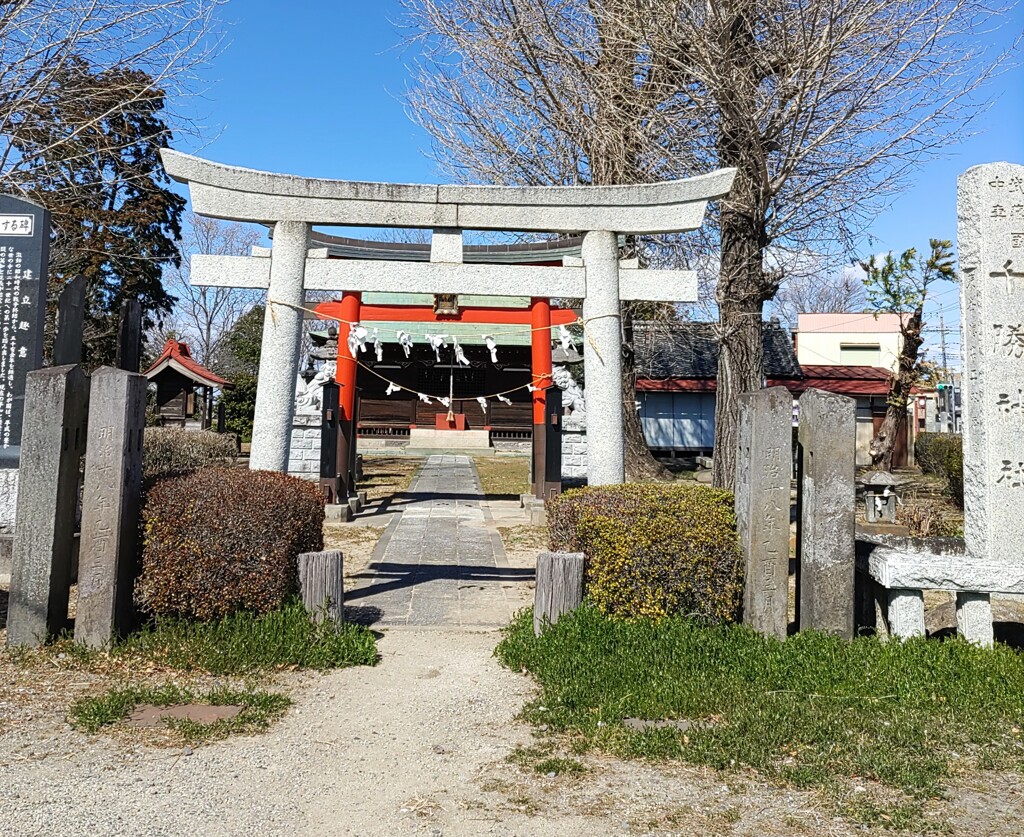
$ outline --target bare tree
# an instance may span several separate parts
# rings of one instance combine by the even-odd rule
[[[189,127],[188,119],[173,109],[182,96],[197,92],[196,74],[220,45],[215,13],[225,0],[106,0],[17,0],[0,5],[0,190],[19,191],[21,184],[20,174],[59,159],[66,166],[85,153],[76,139],[84,131],[94,129],[157,93],[167,102],[170,128],[179,132]],[[21,132],[38,128],[49,113],[82,113],[82,121],[52,135],[46,143],[34,145],[28,153]],[[121,97],[111,97],[108,84],[113,74],[126,79]],[[98,184],[67,181],[66,188],[73,193]],[[141,74],[149,78],[145,86],[135,83]],[[89,72],[75,72],[76,65],[88,67]],[[102,78],[107,84],[98,86],[96,78]]]
[[[218,350],[224,337],[241,317],[261,300],[262,292],[231,288],[191,286],[189,275],[190,256],[194,254],[225,255],[248,255],[252,247],[260,243],[262,234],[258,229],[238,223],[228,223],[188,213],[180,246],[181,252],[180,267],[169,269],[165,274],[166,289],[177,298],[173,311],[165,323],[165,330],[173,331],[178,339],[188,343],[194,357],[205,365],[216,365]]]
[[[721,165],[738,169],[731,195],[722,201],[705,240],[719,249],[719,273],[716,292],[721,347],[717,393],[714,481],[721,486],[733,485],[739,394],[763,386],[762,316],[764,304],[775,296],[785,275],[765,261],[770,246],[851,253],[857,237],[922,161],[962,134],[981,106],[975,95],[1015,43],[1000,52],[993,29],[1011,4],[978,0],[465,0],[405,0],[407,22],[423,53],[416,85],[408,96],[412,114],[432,135],[441,169],[465,180],[515,184],[597,184],[649,181],[695,175]]]
[[[435,137],[437,162],[442,170],[457,180],[525,185],[606,185],[657,180],[663,165],[651,155],[663,143],[683,150],[688,126],[676,119],[659,117],[676,93],[653,79],[637,87],[636,78],[654,72],[641,39],[642,12],[634,2],[609,3],[615,13],[599,14],[580,0],[405,0],[408,26],[424,52],[415,87],[407,96],[411,114]],[[635,373],[631,340],[635,305],[623,306],[623,403],[627,475],[632,479],[660,478],[665,471],[648,450],[635,406]],[[674,318],[674,307],[645,305],[636,313],[643,320]],[[650,259],[650,241],[630,242],[631,254]],[[652,14],[671,17],[673,10],[662,4]]]
[[[867,303],[867,295],[864,284],[865,275],[860,267],[846,266],[838,270],[830,270],[817,259],[811,259],[804,269],[790,269],[770,305],[770,311],[793,329],[797,328],[797,318],[800,313],[837,313],[862,311]]]
[[[932,239],[927,259],[918,257],[916,249],[908,249],[897,259],[888,253],[880,262],[873,256],[861,265],[866,274],[865,283],[870,306],[877,313],[899,314],[901,340],[898,368],[891,378],[885,417],[870,447],[873,465],[883,470],[891,472],[893,454],[900,429],[905,422],[912,391],[925,372],[920,359],[920,351],[923,344],[924,308],[931,286],[939,280],[956,281],[951,241]]]

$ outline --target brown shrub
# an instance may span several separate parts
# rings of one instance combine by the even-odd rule
[[[144,540],[142,573],[136,592],[144,609],[156,615],[175,615],[210,621],[240,610],[262,613],[277,608],[297,587],[297,554],[323,549],[324,500],[316,484],[272,472],[206,468],[186,476],[163,479],[148,491],[143,512]]]
[[[220,434],[209,431],[198,431],[172,427],[147,427],[144,432],[143,451],[143,474],[147,483],[159,478],[188,474],[205,467],[233,465],[238,455],[238,440],[233,434]]]

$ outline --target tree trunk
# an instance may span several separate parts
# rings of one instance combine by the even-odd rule
[[[869,448],[873,466],[877,469],[891,472],[893,455],[899,432],[906,419],[906,414],[912,391],[918,380],[918,357],[923,340],[922,335],[923,306],[916,309],[901,325],[902,343],[898,371],[891,381],[885,418]]]
[[[717,145],[720,166],[737,168],[730,195],[722,201],[720,215],[721,259],[716,298],[719,309],[719,358],[716,397],[713,485],[732,490],[734,486],[738,436],[738,397],[744,392],[759,390],[764,384],[762,329],[763,303],[776,295],[781,276],[767,274],[763,265],[763,254],[770,241],[766,224],[771,197],[766,160],[766,147],[756,121],[758,86],[755,27],[747,5],[741,2],[732,12],[726,37],[729,47],[723,72],[730,81],[729,95],[721,99]]]
[[[764,301],[772,297],[778,286],[778,277],[768,277],[763,268],[763,252],[768,242],[764,219],[765,215],[756,171],[740,137],[734,137],[734,141],[722,144],[727,164],[736,166],[738,170],[731,193],[721,210],[721,264],[716,296],[719,309],[719,359],[717,377],[713,471],[712,477],[714,486],[733,490],[735,478],[740,394],[761,389],[764,385],[764,369],[762,331],[762,314]]]
[[[719,356],[716,397],[714,450],[712,478],[714,486],[732,490],[734,486],[738,438],[739,398],[741,393],[760,390],[763,386],[762,301],[749,299],[720,306],[720,321]]]
[[[872,457],[872,463],[876,469],[891,472],[893,455],[897,438],[906,416],[906,406],[899,407],[889,403],[885,416],[877,434],[871,443],[870,450]]]
[[[625,469],[627,480],[633,482],[666,481],[669,477],[668,469],[656,460],[646,441],[637,405],[637,373],[633,340],[632,312],[628,303],[622,309],[623,339],[622,389]]]

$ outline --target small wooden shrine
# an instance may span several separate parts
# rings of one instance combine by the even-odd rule
[[[233,388],[233,384],[195,361],[192,357],[188,345],[173,339],[168,339],[160,355],[144,374],[156,387],[158,416],[161,425],[193,426],[203,430],[210,429],[213,423],[213,391]],[[200,396],[197,400],[197,388]]]

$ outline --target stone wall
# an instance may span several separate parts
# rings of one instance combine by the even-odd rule
[[[562,431],[562,479],[580,479],[587,477],[587,450],[586,419],[577,415],[563,416]]]
[[[289,449],[288,475],[316,481],[319,477],[322,416],[315,414],[296,414],[293,420]]]

